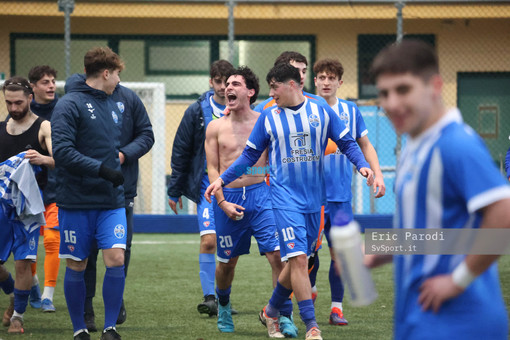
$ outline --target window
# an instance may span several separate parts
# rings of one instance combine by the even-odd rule
[[[373,34],[369,35],[359,35],[358,40],[358,97],[361,99],[377,98],[377,90],[374,82],[370,74],[370,68],[374,58],[386,45],[396,41],[396,35],[382,35],[384,34],[376,35]],[[407,35],[403,38],[421,39],[434,46],[435,44],[435,35]]]
[[[164,82],[166,87],[166,95],[168,99],[196,99],[202,93],[209,89],[209,67],[214,60],[229,58],[228,40],[226,36],[163,36],[115,35],[84,35],[78,34],[71,37],[71,73],[83,73],[83,57],[87,50],[95,46],[109,46],[121,56],[127,66],[121,74],[121,80],[133,82]],[[233,66],[247,65],[259,76],[260,86],[259,99],[268,98],[269,89],[265,79],[267,73],[280,53],[287,50],[298,51],[307,57],[310,70],[315,60],[315,36],[235,36]],[[64,35],[54,34],[39,34],[11,33],[12,54],[11,65],[11,73],[26,75],[33,64],[33,55],[37,53],[39,65],[45,63],[57,69],[59,81],[65,78]],[[313,78],[309,74],[305,84],[307,91],[314,92]]]

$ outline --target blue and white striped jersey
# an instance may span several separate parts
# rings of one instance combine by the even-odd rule
[[[324,170],[326,186],[326,194],[328,202],[349,202],[352,198],[351,182],[352,180],[352,164],[342,152],[337,148],[337,152],[325,156],[324,163]],[[358,108],[355,103],[337,98],[337,102],[331,107],[349,129],[350,134],[355,140],[364,136],[368,133],[362,116]]]
[[[323,165],[324,152],[328,139],[354,142],[348,133],[348,129],[330,107],[319,102],[305,97],[305,103],[296,111],[286,108],[273,107],[265,110],[261,113],[247,142],[248,146],[254,149],[263,151],[267,146],[269,151],[270,181],[273,207],[305,213],[318,212],[325,200]]]
[[[395,187],[395,192],[397,199],[394,228],[479,228],[482,216],[480,209],[504,198],[510,197],[510,188],[496,167],[480,137],[469,127],[463,123],[460,112],[456,109],[452,109],[435,124],[421,135],[413,139],[409,139],[398,166]],[[493,321],[499,318],[504,321],[507,317],[500,291],[496,264],[480,276],[458,297],[443,304],[439,313],[423,312],[418,302],[419,287],[426,279],[436,275],[450,273],[464,259],[465,255],[394,255],[396,300],[395,307],[395,339],[418,338],[416,333],[420,323],[428,327],[433,326],[438,338],[448,338],[479,339],[479,324],[486,324],[477,316]],[[475,322],[471,323],[459,321],[472,314],[476,310]],[[484,332],[491,327],[484,327]],[[484,338],[492,338],[488,335]]]

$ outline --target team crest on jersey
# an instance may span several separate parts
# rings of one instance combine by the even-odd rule
[[[75,248],[73,245],[68,245],[67,248],[72,252],[74,252]]]
[[[293,242],[289,243],[288,242],[287,247],[290,249],[294,249],[295,245],[295,243]]]
[[[118,123],[118,115],[113,111],[111,112],[112,116],[113,119],[116,124]]]
[[[125,229],[123,225],[121,224],[119,224],[115,226],[114,230],[114,234],[118,239],[122,239],[124,237],[125,233]]]
[[[341,112],[339,115],[339,116],[342,121],[349,122],[349,115],[345,112]]]
[[[29,246],[30,250],[34,250],[36,246],[35,239],[32,237],[29,242]]]
[[[232,255],[231,254],[231,250],[225,250],[224,253],[228,256]]]
[[[119,110],[121,114],[124,113],[125,107],[123,103],[122,102],[118,102],[116,103]]]
[[[312,114],[308,116],[310,126],[314,128],[317,128],[319,126],[320,122],[319,116],[317,114],[313,113]]]
[[[280,114],[281,113],[281,109],[277,108],[277,110],[276,108],[274,112],[277,114]]]
[[[204,227],[207,228],[210,226],[210,221],[204,221],[203,224]]]

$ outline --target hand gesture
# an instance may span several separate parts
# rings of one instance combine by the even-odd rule
[[[437,313],[444,302],[461,294],[464,290],[464,289],[456,285],[453,281],[451,273],[444,275],[439,275],[429,278],[421,285],[420,290],[421,292],[418,298],[418,302],[421,304],[424,311],[431,309],[436,313]]]
[[[220,207],[225,213],[229,218],[235,221],[241,220],[244,216],[244,212],[245,208],[241,206],[227,201],[223,201],[220,206]]]
[[[385,191],[386,189],[383,178],[381,177],[376,176],[374,179],[373,186],[373,191],[375,195],[375,198],[379,198],[385,195]]]
[[[204,196],[209,203],[211,203],[211,196],[214,196],[215,193],[222,188],[223,181],[222,180],[220,176],[219,178],[209,185],[204,194]]]
[[[362,176],[367,178],[367,185],[370,186],[374,183],[374,172],[369,168],[364,167],[360,169],[359,172]]]
[[[168,199],[168,203],[173,212],[177,215],[178,214],[177,207],[177,203],[179,203],[179,209],[183,210],[183,206],[181,197],[177,198],[176,198],[173,197]]]

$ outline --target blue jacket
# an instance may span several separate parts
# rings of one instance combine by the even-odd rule
[[[122,116],[122,121],[120,139],[120,151],[125,155],[125,160],[121,167],[122,172],[124,176],[124,183],[125,199],[133,199],[137,194],[137,185],[139,169],[138,159],[150,151],[154,143],[154,136],[151,123],[144,105],[136,93],[130,89],[119,84],[111,96],[118,108]],[[79,81],[85,81],[85,75],[81,74],[76,74],[70,77],[68,81],[72,80]]]
[[[45,205],[56,202],[56,184],[57,180],[56,175],[56,171],[53,169],[48,169],[48,176],[47,183],[43,191],[43,200]],[[33,100],[30,104],[31,111],[35,113],[38,116],[46,120],[50,121],[54,107],[58,101],[58,96],[55,94],[54,100],[47,104],[40,104]]]
[[[112,183],[98,176],[101,163],[108,167],[120,171],[120,163],[118,159],[121,115],[116,104],[105,92],[89,87],[82,78],[70,77],[66,83],[66,95],[61,98],[55,107],[51,118],[53,155],[56,165],[58,180],[56,202],[59,207],[67,209],[115,209],[124,207],[124,191],[123,186],[113,187]]]
[[[209,91],[201,95],[199,99],[188,107],[184,114],[175,136],[172,152],[171,165],[172,171],[167,192],[168,196],[173,197],[185,196],[197,204],[201,198],[201,182],[205,174],[206,166],[206,160],[204,143],[205,141],[205,132],[208,124],[212,119],[212,109],[210,105],[210,98],[215,92]]]

